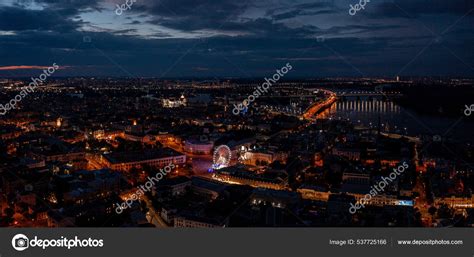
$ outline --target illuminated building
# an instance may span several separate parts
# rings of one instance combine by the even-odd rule
[[[360,151],[362,150],[355,148],[347,148],[341,147],[337,146],[339,147],[334,147],[332,150],[332,154],[338,156],[340,156],[348,158],[350,160],[360,160]]]
[[[133,168],[140,168],[144,165],[160,168],[172,163],[178,165],[186,163],[186,155],[183,154],[169,148],[163,148],[165,149],[151,151],[139,152],[131,152],[117,153],[105,154],[101,155],[100,160],[105,166],[111,169],[116,170],[125,171],[129,171]]]
[[[228,223],[228,218],[221,221],[220,220],[203,217],[192,215],[184,215],[182,214],[174,218],[174,227],[181,227],[202,228],[227,227]]]
[[[286,153],[278,152],[279,153],[269,152],[261,152],[249,151],[244,153],[243,163],[248,164],[246,165],[263,166],[270,164],[275,161],[279,161],[282,163],[286,163],[288,157]]]
[[[162,99],[162,107],[167,108],[177,108],[187,106],[187,101],[183,94],[179,99]]]
[[[269,204],[277,208],[286,208],[288,205],[297,203],[299,199],[298,194],[294,192],[283,190],[275,190],[260,188],[256,188],[253,192],[251,199],[251,203],[255,205],[264,204],[264,205]]]
[[[184,151],[189,153],[196,154],[211,154],[214,146],[215,145],[211,142],[203,142],[195,140],[186,140],[184,146]]]
[[[449,197],[436,197],[434,200],[435,205],[440,206],[440,205],[445,204],[453,208],[458,208],[462,209],[467,208],[473,208],[474,206],[474,196],[470,197],[460,197],[453,196]]]
[[[301,196],[301,198],[309,200],[322,201],[328,201],[330,193],[329,191],[325,191],[321,189],[315,187],[311,187],[305,186],[307,187],[302,187],[297,189],[297,191]]]
[[[262,174],[257,174],[252,172],[239,170],[233,166],[216,171],[213,175],[213,179],[223,182],[231,184],[235,184],[248,185],[253,187],[268,188],[268,189],[281,190],[287,189],[288,185],[288,179],[286,174],[279,172],[270,172]]]

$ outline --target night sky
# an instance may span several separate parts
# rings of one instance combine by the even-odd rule
[[[449,76],[470,77],[474,75],[474,0],[372,0],[354,15],[349,15],[349,5],[358,4],[356,0],[311,1],[297,0],[138,0],[120,15],[116,14],[116,4],[124,4],[125,0],[0,0],[0,76],[35,76],[44,68],[56,63],[62,67],[54,76],[175,77],[260,77],[269,76],[289,62],[294,67],[287,77],[353,77],[376,76],[390,77],[401,76]]]

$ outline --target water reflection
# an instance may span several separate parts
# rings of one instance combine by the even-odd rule
[[[383,99],[382,97],[347,97],[340,100],[318,115],[318,118],[328,118],[348,120],[357,125],[368,127],[377,128],[379,123],[382,131],[413,136],[428,135],[443,135],[448,131],[453,138],[473,140],[474,123],[466,119],[458,122],[458,119],[452,118],[441,117],[420,115],[413,111],[402,107],[392,101]]]

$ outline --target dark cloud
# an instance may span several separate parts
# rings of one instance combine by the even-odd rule
[[[296,10],[292,10],[294,11],[291,11],[279,14],[272,16],[275,20],[280,20],[292,18],[296,17],[307,16],[335,13],[337,11],[332,10],[328,10],[312,11]]]
[[[72,67],[61,71],[57,75],[152,76],[178,77],[183,76],[264,76],[290,61],[295,68],[289,76],[361,76],[391,76],[397,74],[406,64],[411,63],[404,71],[404,75],[455,75],[472,76],[474,63],[474,28],[471,16],[463,17],[473,5],[472,1],[453,0],[449,1],[402,0],[370,2],[365,9],[353,17],[348,15],[348,6],[357,2],[351,0],[306,2],[285,0],[264,1],[196,0],[140,0],[123,16],[114,16],[112,9],[103,10],[104,2],[94,0],[40,0],[47,8],[40,10],[30,10],[28,1],[23,1],[11,6],[0,6],[0,66],[38,65],[47,66],[54,62]],[[202,30],[214,31],[217,35],[207,38],[188,39],[181,35],[200,35]],[[426,28],[441,31],[452,25],[450,33],[439,35],[431,35]],[[110,20],[103,20],[103,16],[112,15],[114,22],[123,19],[117,25]],[[83,32],[84,25],[88,25],[98,32]],[[88,24],[80,18],[87,12]],[[96,19],[90,17],[92,11],[98,11]],[[84,36],[92,38],[90,43],[82,41]],[[110,25],[101,29],[103,23]],[[106,2],[113,8],[113,2]],[[162,30],[163,26],[172,30]],[[424,52],[412,61],[425,48]]]
[[[316,15],[336,13],[341,10],[331,1],[320,1],[316,2],[306,3],[300,4],[296,4],[277,8],[273,8],[267,11],[267,15],[271,16],[274,20],[280,20],[298,17],[307,16],[312,16]]]
[[[200,1],[190,0],[162,0],[158,1],[149,1],[141,5],[137,4],[138,7],[133,10],[147,13],[154,17],[151,23],[163,25],[170,28],[184,30],[214,29],[218,29],[226,24],[234,21],[248,8],[250,4],[257,0],[245,0],[241,1],[227,0],[204,0]]]
[[[16,7],[0,7],[0,30],[13,31],[36,30],[48,30],[62,32],[74,30],[78,27],[78,23],[74,22],[67,18],[47,9],[43,10],[27,10]]]
[[[132,25],[137,25],[142,23],[142,22],[135,20],[132,21],[128,23],[125,24]]]
[[[383,2],[379,4],[374,3],[375,10],[370,13],[378,15],[376,17],[417,17],[423,14],[441,14],[474,15],[474,1],[470,0],[451,0],[447,1],[441,0],[394,0],[391,2]]]
[[[76,10],[93,9],[100,10],[99,5],[101,1],[95,0],[35,0],[35,2],[39,3],[43,3],[48,5],[48,8],[58,9],[59,10]]]

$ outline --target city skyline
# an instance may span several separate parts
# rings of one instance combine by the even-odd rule
[[[474,106],[470,104],[473,80],[425,80],[415,81],[395,79],[335,80],[289,82],[278,79],[277,73],[265,82],[233,80],[219,81],[183,81],[143,79],[140,84],[134,79],[110,79],[76,78],[49,81],[48,76],[57,71],[54,66],[37,79],[38,85],[28,81],[1,78],[0,125],[0,226],[21,227],[202,227],[323,227],[367,227],[444,227],[448,226],[469,227],[474,221],[474,182],[472,178],[473,124],[471,118]],[[418,104],[420,92],[424,93],[423,105]],[[289,67],[280,74],[288,74],[293,71]]]
[[[439,1],[417,0],[266,0],[222,1],[204,0],[5,0],[0,3],[0,227],[153,227],[157,228],[294,227],[474,227],[474,59],[474,2],[470,0]]]

